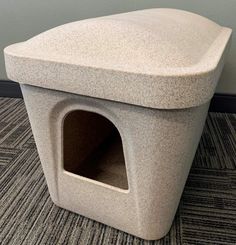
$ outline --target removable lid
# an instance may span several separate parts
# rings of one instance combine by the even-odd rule
[[[199,105],[208,101],[212,96],[224,62],[223,55],[231,33],[231,29],[222,27],[215,23],[201,16],[181,10],[169,9],[150,9],[78,21],[60,26],[40,34],[24,42],[9,46],[4,50],[7,74],[9,78],[18,82],[42,87],[128,103],[149,107],[170,109],[177,108],[185,108]]]

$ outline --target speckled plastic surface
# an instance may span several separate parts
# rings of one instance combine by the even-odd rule
[[[210,101],[222,70],[231,33],[230,29],[222,27],[207,19],[184,11],[169,9],[150,9],[71,23],[52,29],[25,42],[13,45],[5,49],[6,68],[9,78],[21,83],[22,90],[42,165],[52,200],[59,206],[145,239],[152,240],[159,239],[169,232],[202,131]],[[64,139],[63,131],[65,116],[76,110],[94,112],[108,119],[118,130],[122,140],[128,183],[128,188],[121,188],[75,174],[66,170],[63,156]],[[89,149],[97,145],[111,131],[99,123],[99,131]],[[107,181],[112,174],[122,174],[118,164],[108,168],[105,175]],[[107,158],[113,157],[119,159],[121,151],[116,149]],[[87,131],[81,129],[84,144],[88,144]],[[81,125],[86,127],[86,120]]]
[[[60,26],[32,38],[27,41],[10,46],[5,49],[6,70],[9,78],[18,82],[46,88],[58,90],[149,107],[170,109],[177,108],[185,108],[199,105],[208,101],[213,95],[224,61],[224,52],[231,34],[231,29],[223,27],[201,16],[181,10],[167,9],[150,9],[74,22]]]
[[[33,132],[52,200],[59,206],[70,210],[106,224],[148,240],[158,239],[165,235],[169,230],[173,220],[202,131],[207,113],[208,103],[197,107],[181,110],[160,110],[144,108],[127,104],[97,99],[34,87],[26,85],[21,85]],[[124,190],[73,174],[64,170],[62,153],[63,149],[62,129],[63,119],[67,113],[75,110],[82,110],[95,112],[108,118],[118,129],[122,138],[129,186],[128,190]]]

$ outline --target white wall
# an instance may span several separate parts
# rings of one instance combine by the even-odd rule
[[[229,56],[218,87],[216,92],[236,94],[236,40],[235,36],[236,30],[236,0],[36,0],[0,0],[0,80],[8,79],[6,77],[3,56],[3,48],[8,45],[17,42],[23,41],[39,33],[59,25],[69,22],[87,18],[134,10],[147,8],[160,7],[166,7],[183,9],[197,13],[207,17],[222,25],[227,26],[232,28],[234,32],[232,42],[231,51]]]

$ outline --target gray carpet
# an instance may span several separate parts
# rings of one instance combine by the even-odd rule
[[[32,245],[41,244],[83,244],[117,244],[236,244],[236,114],[211,113],[208,117],[204,131],[176,216],[171,230],[167,236],[160,241],[148,242],[112,228],[59,208],[53,204],[50,199],[32,134],[23,100],[17,99],[0,98],[0,229],[0,244],[28,244]]]

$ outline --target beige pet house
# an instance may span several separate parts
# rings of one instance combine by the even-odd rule
[[[212,97],[224,64],[227,47],[231,34],[231,30],[220,26],[204,17],[184,11],[171,9],[150,9],[79,21],[60,26],[45,32],[24,42],[9,46],[4,50],[7,73],[9,78],[20,83],[52,201],[57,205],[145,239],[159,239],[169,231],[187,178],[202,131],[209,106],[209,102]]]

